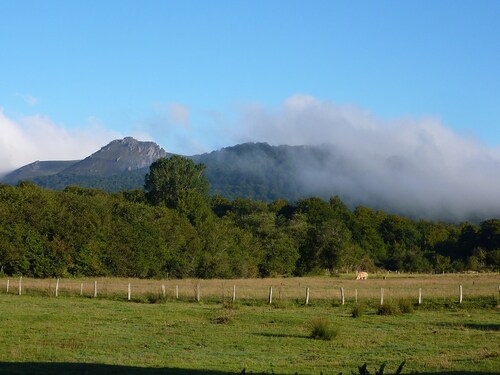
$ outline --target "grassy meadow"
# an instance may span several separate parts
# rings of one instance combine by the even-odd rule
[[[22,296],[18,295],[18,279],[9,279],[9,293],[6,293],[7,278],[0,279],[0,373],[15,374],[36,373],[46,374],[59,373],[216,374],[239,373],[245,368],[247,373],[288,374],[348,374],[367,361],[371,373],[383,363],[387,364],[385,373],[394,372],[402,361],[407,361],[402,373],[477,373],[498,374],[500,370],[500,311],[498,306],[500,274],[479,275],[417,275],[372,277],[366,281],[354,281],[353,276],[246,280],[154,280],[98,279],[98,298],[92,298],[94,285],[93,280],[60,280],[57,299],[54,291],[56,280],[22,279]],[[401,299],[410,300],[415,311],[393,315],[377,315],[380,299],[380,288],[384,288],[384,305]],[[311,322],[322,317],[338,334],[330,340],[311,339]],[[363,313],[357,318],[351,317],[354,306],[364,306]],[[458,285],[463,285],[464,301],[458,304]],[[201,302],[194,302],[196,284],[200,285]],[[418,288],[422,288],[423,301],[421,306],[416,306]],[[266,303],[271,285],[274,291],[273,305]],[[305,287],[310,288],[310,304],[305,306]],[[345,289],[345,306],[340,303],[340,287]],[[127,301],[127,283],[131,283],[132,301]],[[230,303],[234,284],[236,287],[236,303]],[[166,297],[162,295],[161,285],[165,285]],[[175,286],[179,288],[179,300],[175,295]],[[353,291],[357,291],[357,304]]]

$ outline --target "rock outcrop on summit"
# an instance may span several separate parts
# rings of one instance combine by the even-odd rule
[[[115,140],[111,142],[83,160],[73,165],[61,172],[65,174],[81,175],[107,176],[127,171],[131,171],[144,168],[148,168],[152,163],[161,157],[167,157],[166,151],[157,144],[153,142],[149,142],[139,141],[131,137],[127,137],[121,140]]]

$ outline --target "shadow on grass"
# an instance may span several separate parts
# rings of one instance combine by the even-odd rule
[[[465,328],[486,331],[500,331],[500,324],[492,323],[439,323],[438,326],[445,327]]]
[[[254,333],[254,335],[267,337],[286,338],[293,338],[310,339],[311,337],[312,336],[304,335],[300,335],[275,333],[261,332],[263,333]]]
[[[196,370],[173,368],[148,368],[125,366],[99,364],[79,363],[44,363],[26,362],[22,363],[16,362],[0,362],[0,374],[5,375],[47,375],[51,374],[59,375],[66,374],[71,375],[75,374],[82,375],[126,374],[137,375],[163,375],[167,374],[186,375],[218,375],[243,374],[246,372],[229,372],[209,370]],[[498,375],[498,373],[451,371],[453,372],[419,372],[420,375]],[[247,374],[262,375],[269,373],[255,373],[251,371],[246,371]],[[273,375],[279,375],[279,373],[272,372]]]
[[[463,325],[467,328],[480,330],[493,331],[500,331],[500,324],[491,324],[473,323],[467,323]]]
[[[41,363],[27,362],[23,363],[17,362],[0,362],[0,374],[5,375],[24,375],[28,374],[33,375],[46,375],[53,374],[60,375],[64,374],[93,375],[123,374],[138,375],[164,375],[168,374],[189,375],[222,375],[235,374],[230,372],[203,370],[196,370],[173,368],[149,368],[101,364],[81,363]]]

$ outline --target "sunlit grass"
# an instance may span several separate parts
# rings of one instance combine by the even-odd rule
[[[346,302],[379,300],[383,287],[384,298],[407,299],[417,302],[420,288],[423,302],[427,299],[458,299],[459,285],[463,285],[464,301],[469,297],[498,297],[498,288],[500,284],[500,273],[485,274],[401,275],[388,274],[370,275],[368,280],[354,280],[354,274],[342,275],[338,277],[265,278],[261,279],[209,280],[186,279],[180,280],[162,280],[111,278],[60,279],[58,292],[59,296],[93,296],[96,280],[98,297],[128,298],[128,286],[130,282],[132,298],[142,299],[148,296],[157,295],[167,300],[174,300],[178,297],[182,300],[195,300],[197,285],[199,285],[201,299],[215,301],[231,301],[234,287],[237,300],[267,300],[270,288],[273,288],[273,301],[286,300],[305,301],[306,288],[310,289],[310,303],[321,300],[326,301],[340,302],[341,288],[343,288]],[[56,279],[39,279],[23,278],[22,283],[23,293],[55,296]],[[6,292],[6,284],[9,279],[9,293],[18,294],[19,278],[5,278],[0,278],[0,294]]]
[[[170,302],[161,304],[133,303],[117,300],[71,297],[61,298],[27,295],[23,296],[0,294],[0,362],[58,362],[114,364],[129,366],[214,370],[239,373],[244,366],[250,372],[264,372],[277,374],[348,373],[364,362],[375,365],[387,362],[387,368],[394,369],[406,359],[405,373],[415,372],[462,371],[495,373],[500,367],[500,326],[498,322],[499,311],[493,307],[485,309],[444,309],[438,312],[416,309],[413,313],[384,316],[377,315],[375,306],[367,306],[363,315],[356,319],[350,317],[353,304],[334,307],[330,304],[313,304],[309,306],[290,302],[278,308],[266,304]],[[331,326],[340,327],[337,336],[331,341],[311,339],[310,323],[318,316],[326,317]]]

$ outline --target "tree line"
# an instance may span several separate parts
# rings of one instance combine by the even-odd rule
[[[500,219],[489,219],[478,224],[466,222],[458,224],[411,219],[362,206],[350,210],[337,195],[327,200],[311,197],[291,202],[281,199],[270,203],[240,198],[231,200],[219,195],[210,196],[204,166],[182,157],[174,156],[168,159],[163,158],[153,163],[145,179],[144,190],[132,190],[110,193],[97,189],[70,186],[61,191],[48,190],[29,182],[21,182],[16,186],[0,185],[0,273],[6,275],[23,275],[32,277],[107,276],[150,278],[226,278],[307,275],[362,270],[372,271],[380,269],[408,272],[422,272],[483,271],[500,269]]]

